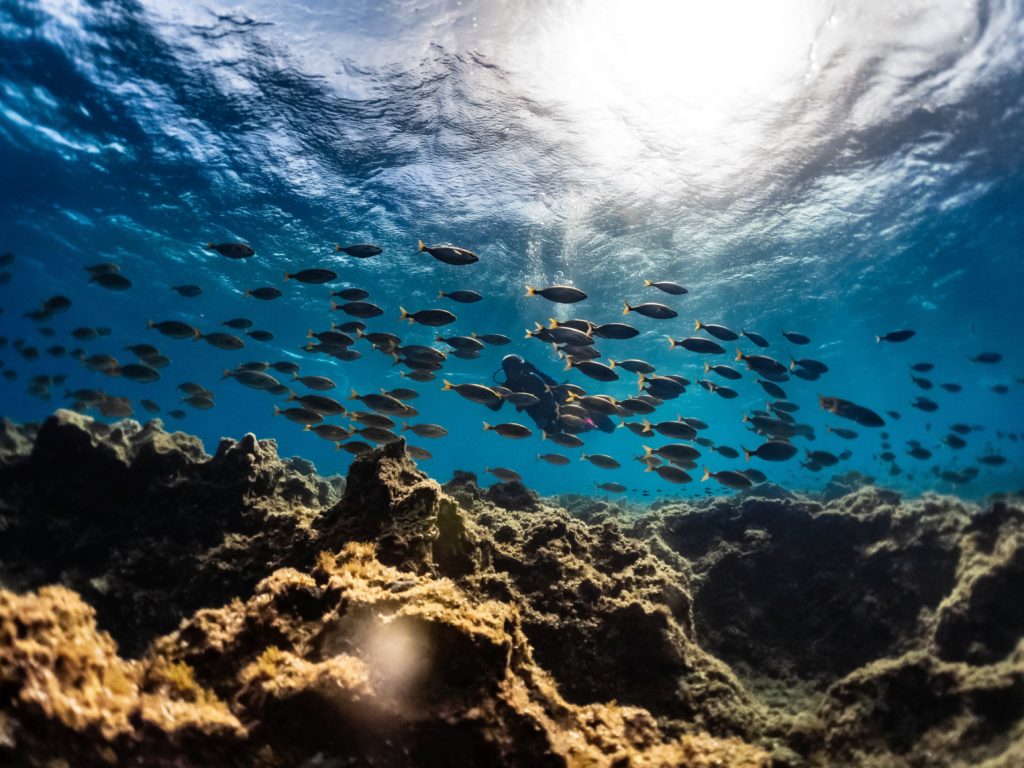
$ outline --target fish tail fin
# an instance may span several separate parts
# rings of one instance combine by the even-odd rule
[[[309,425],[308,423],[303,426],[303,431],[311,431],[312,428],[310,424]]]
[[[743,359],[743,354],[741,349],[737,348],[736,353],[736,355],[734,359],[735,361],[739,361]]]
[[[622,314],[625,315],[629,313],[633,308],[628,304],[629,303],[624,301],[624,309]]]
[[[566,359],[566,363],[563,369],[565,371],[569,371],[572,367],[572,361],[567,355],[565,359]]]
[[[789,366],[789,370],[795,370],[797,364],[795,358],[793,358],[791,354],[790,356],[791,362]]]
[[[678,346],[678,342],[674,339],[671,337],[666,337],[668,338],[669,348],[670,350],[675,348]]]
[[[644,286],[650,287],[649,286],[653,285],[653,281],[652,281],[648,279],[644,279],[643,282]]]
[[[334,444],[335,450],[336,452],[340,450],[341,450],[342,444],[340,441],[335,441]]]
[[[706,360],[704,363],[704,370],[705,374],[709,373],[710,369],[710,365]]]
[[[880,335],[876,335],[875,338],[875,340],[876,344],[881,342],[882,339]]]
[[[818,396],[819,408],[823,410],[827,410],[825,400],[825,396],[820,394]]]
[[[342,251],[342,247],[340,243],[336,243],[334,247],[334,252],[337,253]]]
[[[549,317],[549,329],[555,329],[559,327],[559,321],[553,317]]]
[[[529,285],[526,285],[526,296],[531,297],[537,294],[537,290]]]
[[[482,422],[483,426],[483,431],[487,431],[492,429],[491,425],[489,425],[489,423],[485,421]]]
[[[417,248],[417,252],[422,252],[428,249],[426,245],[422,240],[418,240]]]
[[[229,378],[232,374],[232,373],[228,368],[224,368],[223,370],[222,379]]]
[[[438,298],[444,298],[446,295],[445,291],[441,290],[439,290],[438,294]]]
[[[150,319],[147,319],[147,329],[151,329],[155,326],[155,322]]]
[[[581,454],[580,461],[584,461],[587,460],[588,456],[585,452]]]
[[[279,415],[281,413],[281,409],[276,405],[273,406],[275,416]]]
[[[743,414],[742,419],[743,424],[748,422],[750,418],[748,414]]]
[[[741,446],[741,450],[742,450],[744,454],[745,459],[744,457],[745,462],[749,462],[751,456],[753,452]]]
[[[287,281],[291,279],[292,278],[292,274],[288,272],[284,272],[284,280]]]
[[[643,446],[644,452],[642,459],[643,460],[649,459],[654,453],[652,447],[646,446]]]
[[[654,466],[650,464],[647,464],[645,469],[644,472],[653,472],[654,470]]]
[[[402,427],[401,431],[408,431],[409,427],[409,426],[403,419],[402,423]]]
[[[637,387],[639,392],[643,392],[643,386],[646,380],[646,379],[643,373],[639,373],[638,376],[638,383]]]
[[[641,420],[644,426],[642,432],[645,434],[649,434],[653,432],[651,422],[645,418]]]
[[[357,391],[353,388],[350,389],[350,394],[348,399],[353,400],[358,400],[360,397]]]
[[[252,295],[251,293],[251,289],[246,289],[243,294],[243,298],[247,298]]]
[[[215,245],[213,242],[207,242],[205,248],[209,250],[214,249]]]
[[[330,306],[332,310],[336,310],[340,309],[340,305],[333,301],[330,301]]]
[[[705,482],[711,477],[711,473],[708,467],[704,465],[703,470],[703,474],[701,478],[701,482]]]
[[[313,329],[308,329],[306,336],[306,338],[311,338],[315,337],[315,333]]]
[[[442,391],[445,391],[452,390],[454,387],[451,382],[447,380],[443,380],[443,384]]]
[[[616,361],[613,359],[609,358],[608,361],[609,367],[614,368],[616,367]]]
[[[292,379],[293,381],[298,379],[299,377],[298,373],[297,372],[293,372],[292,375]]]
[[[532,338],[532,335],[529,329],[526,329],[525,332],[524,338],[527,339]]]
[[[625,418],[623,418],[618,425],[617,429],[618,428],[620,429],[625,427],[626,422]]]
[[[400,320],[404,320],[409,319],[411,320],[411,316],[404,308],[400,306]]]
[[[541,440],[543,441],[547,439],[548,438],[548,434],[545,430],[541,430]]]
[[[695,322],[694,329],[695,331],[699,330],[703,327],[701,322],[698,318]]]
[[[828,433],[832,433],[833,431],[833,429],[831,425],[826,425],[826,430]]]

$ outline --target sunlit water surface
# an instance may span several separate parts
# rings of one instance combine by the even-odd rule
[[[620,398],[637,390],[634,375],[605,386],[562,368],[550,347],[522,337],[533,322],[582,317],[598,322],[622,320],[623,301],[664,300],[680,312],[676,321],[625,318],[643,333],[633,340],[600,342],[604,358],[638,357],[695,381],[704,377],[701,355],[667,348],[666,336],[690,336],[695,318],[766,334],[777,358],[815,357],[832,369],[818,381],[783,385],[818,439],[798,446],[853,454],[834,468],[812,473],[798,463],[751,463],[788,488],[815,488],[852,469],[909,491],[937,489],[973,496],[1022,486],[1024,274],[1024,9],[1019,2],[554,3],[414,2],[352,3],[44,2],[0,4],[0,249],[17,255],[0,293],[2,335],[42,350],[57,344],[130,359],[125,344],[152,342],[174,360],[157,383],[141,384],[91,373],[66,356],[25,360],[9,345],[0,357],[19,377],[0,380],[2,412],[18,420],[41,418],[65,401],[59,385],[47,401],[25,391],[32,375],[67,373],[69,388],[104,387],[112,394],[156,400],[165,412],[180,407],[177,383],[196,380],[217,392],[217,407],[165,423],[201,436],[211,451],[220,436],[276,437],[282,454],[310,457],[324,474],[344,470],[351,456],[273,413],[276,398],[221,379],[221,370],[245,361],[290,359],[337,382],[335,395],[408,385],[390,359],[358,341],[363,358],[348,364],[302,352],[306,332],[346,318],[328,308],[331,288],[363,286],[386,311],[370,328],[395,332],[411,343],[432,343],[433,329],[399,323],[399,309],[450,308],[460,319],[442,333],[506,332],[514,345],[487,349],[479,360],[450,360],[438,381],[418,385],[420,421],[441,423],[451,434],[441,440],[412,439],[435,456],[422,465],[443,480],[456,468],[510,467],[541,492],[593,491],[593,482],[622,482],[638,495],[726,492],[717,483],[670,485],[632,459],[667,439],[586,434],[587,452],[613,454],[624,468],[609,472],[576,460],[562,469],[536,462],[535,454],[557,449],[537,436],[516,443],[480,429],[482,420],[525,420],[506,405],[499,416],[440,389],[440,380],[488,383],[505,352],[519,352],[552,375]],[[657,413],[701,418],[716,444],[755,447],[741,415],[766,404],[766,395],[747,373],[730,401],[695,385]],[[146,320],[180,319],[208,332],[240,315],[276,336],[232,353],[146,331]],[[885,426],[900,475],[882,459],[882,430],[860,428],[819,411],[817,395],[835,395],[902,416]],[[477,265],[453,268],[416,252],[416,240],[462,244],[481,255]],[[84,265],[115,260],[135,285],[121,294],[88,284]],[[74,306],[48,323],[56,337],[46,339],[24,314],[55,293],[71,297]],[[590,294],[582,304],[565,306],[525,296],[525,285],[573,284]],[[332,267],[341,277],[328,287],[283,282],[283,273],[313,266]],[[257,257],[237,263],[203,249],[205,242],[237,239],[254,244]],[[962,384],[963,392],[923,391],[910,379],[910,363],[934,362],[927,379]],[[362,261],[333,253],[333,244],[364,241],[383,246],[383,255]],[[486,298],[474,306],[440,302],[437,290],[476,289]],[[79,345],[67,333],[80,325],[110,326],[111,336]],[[643,279],[677,280],[690,292],[674,298],[643,287]],[[953,422],[977,426],[960,450],[943,442]],[[268,303],[242,297],[244,289],[275,284],[285,295]],[[907,344],[876,344],[874,335],[901,328],[918,331]],[[936,473],[979,468],[975,480],[954,487]],[[744,466],[710,452],[697,463],[718,470]],[[806,332],[813,344],[798,348],[781,338],[781,329]],[[856,428],[861,436],[847,442],[825,432],[826,424]],[[203,295],[185,299],[168,286],[201,284]],[[1004,355],[996,366],[968,362],[985,350]],[[909,406],[918,394],[940,404],[933,414]],[[927,461],[907,456],[909,439],[934,453]],[[1001,467],[977,462],[992,453],[1008,459]]]

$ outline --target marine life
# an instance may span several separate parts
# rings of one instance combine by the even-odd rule
[[[507,336],[502,334],[479,334],[473,333],[472,337],[478,339],[486,344],[494,346],[502,346],[511,343],[511,339]]]
[[[1002,354],[994,352],[982,352],[970,358],[971,362],[986,364],[994,364],[999,363],[1002,359]]]
[[[876,413],[870,409],[856,404],[850,401],[835,397],[819,396],[819,406],[824,410],[867,427],[880,427],[885,426],[884,420]]]
[[[723,470],[716,472],[712,472],[705,466],[703,475],[701,479],[702,482],[712,478],[727,487],[738,490],[743,490],[752,487],[754,483],[749,476],[739,471]]]
[[[337,273],[331,270],[322,268],[309,268],[293,273],[285,272],[284,277],[285,281],[293,279],[303,283],[316,284],[321,284],[335,280],[338,276]]]
[[[420,252],[426,252],[437,260],[450,265],[459,266],[468,265],[479,261],[479,257],[471,251],[460,247],[448,244],[444,244],[427,246],[422,240],[418,242],[417,250]]]
[[[213,250],[221,255],[231,259],[243,259],[251,257],[255,254],[255,250],[250,245],[240,242],[229,242],[217,244],[211,242],[206,245],[207,250]]]
[[[632,306],[628,302],[624,302],[623,315],[633,312],[654,319],[669,319],[678,317],[678,313],[666,305],[650,302]]]
[[[367,319],[379,316],[383,314],[383,309],[372,303],[363,301],[354,301],[338,305],[332,301],[329,307],[333,310],[340,310],[352,316]]]
[[[289,420],[304,425],[310,425],[318,423],[323,420],[323,416],[316,412],[304,408],[296,407],[282,409],[275,405],[274,408],[274,415],[282,415]]]
[[[184,285],[172,286],[172,290],[173,290],[183,297],[192,298],[196,297],[202,294],[202,289],[200,286],[193,284],[186,284]]]
[[[507,468],[499,467],[486,467],[484,472],[492,474],[502,482],[522,482],[522,478],[519,473]]]
[[[236,350],[244,347],[244,341],[238,337],[233,335],[220,332],[214,332],[206,334],[200,334],[194,338],[201,338],[209,344],[217,348],[224,350]]]
[[[558,285],[540,289],[537,289],[530,286],[526,286],[526,297],[538,295],[551,301],[565,304],[578,302],[587,298],[587,294],[577,288],[570,286],[561,286]]]
[[[358,301],[369,297],[369,292],[364,289],[358,288],[347,288],[334,291],[332,291],[331,296],[341,298],[344,302]]]
[[[741,330],[741,334],[750,340],[757,346],[762,348],[766,348],[770,346],[769,342],[761,335],[754,332],[745,329]]]
[[[906,329],[902,330],[892,331],[875,337],[876,343],[884,341],[897,343],[906,341],[913,337],[917,333],[913,330]]]
[[[614,381],[619,379],[619,377],[612,367],[596,361],[587,360],[579,361],[567,360],[564,370],[576,369],[585,375],[593,379],[604,382]]]
[[[504,423],[495,425],[491,425],[483,421],[483,427],[484,431],[493,431],[502,437],[514,439],[522,439],[532,435],[532,431],[523,425],[516,423]]]
[[[720,345],[708,339],[701,337],[690,337],[682,339],[674,339],[669,336],[669,348],[673,349],[680,347],[689,351],[705,354],[724,354],[726,350]]]
[[[458,290],[447,292],[441,290],[438,294],[438,298],[446,298],[461,303],[473,303],[481,301],[483,297],[475,291],[469,290]]]
[[[437,424],[419,424],[407,425],[402,426],[402,431],[411,431],[421,437],[434,439],[443,437],[448,434],[448,430]]]
[[[570,464],[571,460],[563,455],[559,454],[548,453],[546,454],[537,454],[537,460],[546,462],[556,466],[564,466]]]
[[[746,461],[749,461],[752,456],[768,461],[784,461],[793,457],[797,452],[796,447],[787,441],[781,440],[769,440],[752,450],[742,447],[742,450]]]
[[[378,255],[382,253],[382,249],[376,245],[364,243],[345,246],[338,244],[335,245],[335,252],[343,252],[355,258],[367,258]]]
[[[608,470],[621,468],[621,464],[611,456],[604,454],[592,454],[582,453],[580,459],[582,461],[588,461],[595,466],[599,468]]]
[[[654,287],[670,295],[683,295],[689,292],[686,288],[676,283],[668,281],[653,281],[645,279],[643,282],[645,286]]]
[[[203,335],[197,329],[185,323],[175,320],[155,322],[150,319],[147,323],[147,328],[156,330],[160,333],[174,339],[184,339],[188,338],[197,339]],[[153,349],[153,353],[157,350]]]
[[[407,320],[411,323],[417,323],[423,325],[434,327],[446,325],[456,321],[456,316],[447,310],[439,309],[426,309],[411,313],[400,307],[400,320]]]
[[[272,300],[280,297],[283,293],[278,289],[271,286],[266,286],[253,289],[246,289],[244,293],[245,297],[250,297],[266,301]]]
[[[782,330],[782,334],[789,342],[799,345],[805,345],[810,343],[810,338],[804,334],[798,332]]]
[[[694,330],[704,330],[711,335],[723,341],[731,341],[739,338],[739,334],[722,325],[702,323],[700,320],[696,320]]]

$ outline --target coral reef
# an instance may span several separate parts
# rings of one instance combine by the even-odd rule
[[[4,422],[0,431],[0,708],[0,763],[19,765],[210,765],[815,766],[1015,766],[1024,760],[1024,508],[1011,497],[980,506],[937,495],[906,501],[860,477],[838,477],[818,499],[769,488],[688,505],[669,501],[640,509],[584,497],[542,498],[517,482],[480,487],[475,476],[459,472],[443,487],[420,471],[399,441],[354,461],[347,479],[318,477],[306,461],[279,459],[273,441],[224,440],[212,457],[190,436],[124,420],[112,427],[60,410],[39,427]]]

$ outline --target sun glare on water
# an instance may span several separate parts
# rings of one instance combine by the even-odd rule
[[[643,166],[657,173],[659,163],[678,167],[680,159],[688,164],[688,175],[729,173],[743,156],[758,150],[777,105],[791,99],[814,73],[813,46],[817,27],[828,20],[822,3],[811,0],[779,0],[770,3],[730,2],[663,2],[649,0],[630,3],[587,3],[553,22],[519,63],[540,95],[582,115],[586,149],[596,163],[615,170],[635,166],[642,157]]]

